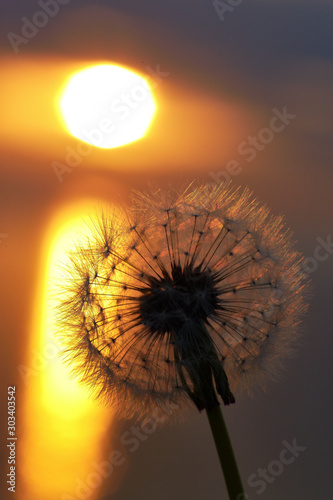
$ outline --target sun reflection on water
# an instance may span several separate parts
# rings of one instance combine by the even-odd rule
[[[92,470],[92,463],[101,457],[102,439],[109,430],[111,421],[110,409],[101,408],[77,382],[69,377],[69,370],[63,363],[59,355],[59,346],[55,335],[54,312],[56,305],[56,298],[53,290],[55,280],[59,280],[59,262],[64,263],[66,252],[81,235],[88,230],[82,216],[91,213],[92,201],[64,208],[49,227],[49,232],[46,238],[44,256],[41,265],[44,270],[36,303],[36,310],[28,359],[22,373],[26,386],[26,394],[24,412],[24,436],[22,437],[20,467],[25,490],[19,500],[56,500],[75,497],[78,486]],[[98,488],[89,493],[90,500],[97,498]]]

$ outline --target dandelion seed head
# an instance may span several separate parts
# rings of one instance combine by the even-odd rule
[[[167,401],[180,408],[194,403],[200,411],[219,404],[220,397],[226,405],[234,402],[233,393],[243,388],[249,389],[258,383],[263,384],[278,372],[284,359],[292,352],[298,338],[296,328],[306,308],[307,279],[301,267],[302,257],[295,249],[289,231],[285,229],[281,218],[271,216],[268,210],[251,197],[250,192],[217,187],[213,188],[189,186],[183,193],[158,190],[150,194],[134,193],[131,207],[121,215],[101,213],[93,224],[93,235],[71,254],[71,262],[59,309],[61,333],[68,361],[82,381],[92,386],[96,394],[110,403],[123,414],[140,416],[150,411],[156,402]]]

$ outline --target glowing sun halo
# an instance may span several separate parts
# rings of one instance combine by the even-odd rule
[[[60,108],[68,131],[74,136],[83,141],[101,148],[115,148],[137,140],[144,136],[150,124],[156,110],[156,105],[148,84],[144,78],[133,72],[120,66],[108,64],[101,64],[78,71],[70,77],[60,99]]]

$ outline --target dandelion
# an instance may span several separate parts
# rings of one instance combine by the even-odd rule
[[[82,380],[92,386],[98,396],[130,415],[142,415],[151,411],[157,401],[173,402],[178,408],[194,404],[199,411],[206,410],[220,457],[230,497],[236,499],[242,492],[241,482],[219,406],[220,398],[226,406],[235,402],[234,393],[259,383],[263,385],[277,374],[285,357],[291,354],[297,340],[296,328],[305,309],[304,293],[307,285],[301,266],[302,256],[295,250],[289,231],[284,229],[282,218],[271,216],[268,209],[253,199],[248,191],[233,190],[222,186],[190,188],[180,194],[159,190],[150,194],[134,193],[131,207],[122,214],[102,214],[94,223],[94,235],[72,253],[65,293],[60,305],[61,328],[67,356]]]

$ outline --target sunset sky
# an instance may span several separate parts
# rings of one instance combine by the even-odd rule
[[[331,310],[333,295],[332,199],[333,189],[333,63],[332,1],[271,0],[226,1],[224,14],[221,2],[124,0],[104,1],[67,0],[1,1],[0,83],[1,135],[0,202],[1,328],[1,471],[5,471],[0,486],[1,498],[13,498],[3,478],[8,473],[7,422],[7,387],[15,385],[17,412],[16,483],[18,500],[74,500],[80,493],[91,500],[211,500],[227,498],[206,416],[195,411],[184,413],[183,421],[163,427],[125,447],[124,435],[133,439],[133,422],[117,420],[111,409],[98,406],[63,373],[52,338],[52,296],[47,292],[56,276],[56,264],[81,230],[83,217],[89,217],[96,204],[120,205],[128,202],[131,189],[145,189],[152,183],[162,186],[183,185],[194,180],[213,184],[231,179],[235,186],[247,187],[277,215],[283,213],[287,225],[292,228],[298,249],[309,259],[308,273],[313,283],[309,311],[301,328],[302,334],[297,356],[288,362],[279,382],[269,384],[266,392],[255,389],[253,395],[239,394],[235,405],[224,410],[248,499],[274,500],[331,498],[333,491],[331,476],[332,369],[331,354],[333,348]],[[144,138],[114,149],[88,148],[68,132],[61,117],[59,99],[67,80],[75,72],[93,65],[109,63],[127,67],[148,81],[156,103],[156,112]],[[294,443],[305,449],[276,476],[270,476],[262,493],[248,479],[278,459],[286,443]],[[113,472],[93,486],[92,473],[112,455]],[[38,357],[46,345],[48,354]]]

